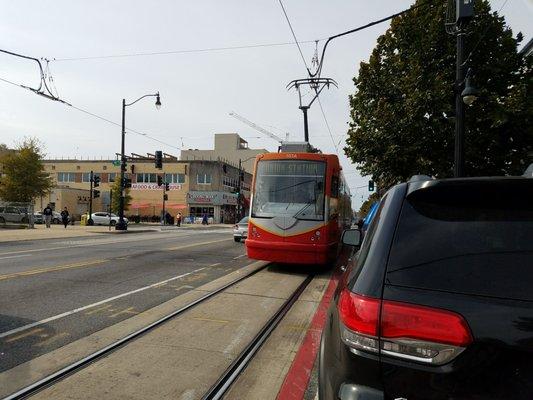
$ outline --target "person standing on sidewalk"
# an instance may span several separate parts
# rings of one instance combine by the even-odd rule
[[[69,213],[67,207],[65,207],[63,211],[61,213],[62,221],[64,225],[65,229],[67,227],[69,220]]]
[[[50,204],[48,204],[42,212],[44,217],[46,228],[50,228],[53,212],[52,207],[51,209]]]
[[[182,226],[181,225],[182,218],[182,214],[179,212],[176,217],[177,228],[178,227]]]

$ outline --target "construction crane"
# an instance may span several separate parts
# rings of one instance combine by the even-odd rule
[[[281,144],[285,141],[288,141],[288,137],[289,135],[290,134],[286,133],[286,139],[284,140],[275,134],[250,121],[244,117],[234,112],[230,112],[229,115],[235,118],[254,129],[275,140]]]

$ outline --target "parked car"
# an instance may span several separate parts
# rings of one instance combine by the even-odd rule
[[[248,217],[245,217],[234,226],[233,235],[235,242],[239,242],[242,240],[247,238],[248,228]]]
[[[42,213],[43,212],[34,212],[33,217],[34,224],[43,224],[44,222],[44,217]]]
[[[25,224],[29,222],[28,215],[24,212],[20,210],[20,208],[13,206],[0,206],[0,224],[4,224],[8,222],[11,223],[20,223]]]
[[[319,396],[321,400],[340,399],[531,399],[533,395],[533,264],[533,179],[524,177],[472,178],[441,180],[419,177],[391,188],[383,198],[361,244],[361,231],[353,229],[344,232],[343,243],[354,246],[356,250],[341,277],[330,308],[322,336],[319,357]]]
[[[92,214],[92,220],[93,218],[94,225],[109,225],[113,226],[117,224],[119,220],[119,218],[116,214],[104,212],[97,212]],[[128,219],[124,217],[124,221],[128,224]]]
[[[54,224],[61,224],[62,222],[62,218],[60,213],[55,211],[53,211],[51,222]]]

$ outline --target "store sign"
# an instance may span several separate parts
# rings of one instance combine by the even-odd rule
[[[132,190],[163,190],[164,186],[158,186],[157,183],[134,183],[130,186]],[[181,190],[183,185],[179,184],[169,184],[169,190]]]
[[[187,201],[189,204],[222,205],[237,205],[237,198],[236,194],[226,192],[204,191],[192,191],[187,194]]]

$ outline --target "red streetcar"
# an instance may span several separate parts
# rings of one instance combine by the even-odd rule
[[[252,190],[250,215],[246,245],[248,258],[294,264],[325,264],[333,260],[337,254],[338,246],[343,230],[350,227],[352,215],[350,194],[341,171],[341,167],[337,156],[317,153],[286,153],[263,154],[256,157]]]

